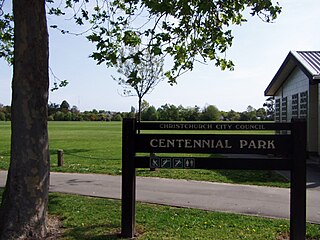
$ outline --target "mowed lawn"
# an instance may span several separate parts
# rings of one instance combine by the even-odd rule
[[[253,240],[257,239],[280,240],[288,239],[289,231],[289,221],[285,220],[254,217],[235,214],[222,213],[192,209],[179,208],[149,204],[137,203],[136,226],[139,235],[137,239],[223,239],[249,239]],[[94,173],[121,174],[121,122],[49,122],[51,161],[51,171]],[[120,231],[121,202],[117,200],[87,197],[55,193],[50,193],[49,198],[49,215],[58,217],[61,221],[63,234],[59,239],[119,239],[118,235]],[[138,175],[190,179],[212,181],[233,182],[251,184],[278,186],[284,187],[289,185],[282,178],[271,172],[255,171],[168,170],[164,169],[151,172],[147,169],[138,169]],[[0,169],[7,169],[10,155],[10,123],[0,122]],[[320,229],[318,224],[307,224],[307,240],[320,239]],[[65,153],[64,167],[57,167],[57,149],[63,149]],[[0,200],[2,193],[0,189]]]
[[[121,123],[91,122],[49,122],[49,142],[51,161],[51,171],[70,172],[83,172],[119,174],[121,170]],[[10,155],[10,122],[0,122],[0,169],[7,169]],[[64,167],[60,168],[57,167],[57,149],[64,149]]]
[[[136,214],[136,229],[139,236],[135,239],[145,240],[172,239],[179,240],[191,240],[200,239],[207,240],[211,239],[218,240],[237,240],[241,239],[252,240],[284,240],[288,239],[290,226],[288,220],[276,219],[272,219],[235,214],[214,212],[195,209],[179,208],[167,206],[160,206],[152,204],[137,203]],[[49,193],[49,213],[51,217],[59,218],[62,225],[61,231],[63,235],[54,239],[75,240],[83,239],[92,240],[120,239],[117,235],[120,233],[121,219],[121,202],[117,200],[87,197],[74,195],[55,193]],[[320,235],[320,229],[319,225],[307,223],[307,240],[312,240],[319,239]],[[3,190],[4,189],[0,189],[0,203]]]
[[[51,161],[51,171],[62,172],[97,173],[102,173],[116,175],[121,175],[121,122],[49,122],[49,138]],[[137,169],[137,176],[143,176],[160,177],[180,179],[188,179],[206,181],[234,183],[262,185],[284,187],[288,187],[289,184],[287,180],[272,171],[249,171],[245,170],[241,171],[227,170],[192,170],[170,169],[157,169],[155,172],[148,169]],[[10,122],[0,122],[0,169],[8,169],[10,154]],[[63,149],[64,153],[64,167],[57,167],[57,149]]]

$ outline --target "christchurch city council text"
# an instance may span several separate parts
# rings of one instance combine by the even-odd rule
[[[265,125],[261,123],[251,123],[247,124],[241,123],[236,124],[224,123],[161,123],[160,125],[160,129],[175,130],[266,130]]]

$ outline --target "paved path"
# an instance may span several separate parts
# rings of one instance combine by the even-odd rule
[[[143,202],[155,203],[159,204],[219,211],[228,212],[233,212],[245,214],[271,217],[282,218],[289,218],[289,189],[274,188],[231,184],[203,182],[196,181],[178,180],[155,178],[149,178],[137,177],[137,200]],[[50,191],[76,194],[117,199],[121,199],[121,176],[115,176],[96,174],[83,174],[51,173],[51,182]],[[320,191],[315,189],[308,189],[307,196],[308,201],[307,218],[310,222],[320,223]],[[0,170],[0,186],[4,186],[6,177],[6,172]]]

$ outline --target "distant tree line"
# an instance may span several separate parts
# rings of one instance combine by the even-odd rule
[[[220,111],[215,105],[208,105],[202,108],[197,106],[191,107],[183,107],[182,105],[176,106],[172,104],[165,104],[158,108],[156,108],[144,100],[141,107],[141,117],[142,121],[222,121],[260,121],[273,120],[273,100],[268,98],[263,107],[256,109],[249,105],[246,110],[242,112],[238,112],[233,110],[227,111]],[[48,120],[51,121],[120,121],[124,118],[131,118],[137,115],[136,109],[132,106],[130,111],[126,112],[115,112],[103,110],[80,111],[77,106],[71,106],[65,99],[61,104],[51,103],[48,104]],[[0,104],[0,121],[11,121],[11,107]]]
[[[4,106],[4,105],[0,103],[0,121],[11,121],[11,106]]]
[[[147,102],[144,101],[141,116],[143,121],[158,121],[156,120],[165,121],[228,121],[262,121],[273,120],[273,113],[262,107],[258,109],[256,109],[251,106],[247,107],[246,111],[242,112],[237,112],[233,110],[227,111],[220,111],[216,106],[212,105],[208,105],[201,109],[201,108],[197,106],[191,107],[183,107],[182,105],[176,106],[172,104],[166,104],[157,109],[153,106],[149,106]]]
[[[128,113],[113,112],[104,110],[98,110],[94,109],[90,111],[86,111],[80,112],[80,111],[77,106],[72,106],[71,108],[69,104],[65,99],[60,105],[55,103],[49,103],[48,106],[48,120],[51,121],[120,121],[125,117],[130,117]]]

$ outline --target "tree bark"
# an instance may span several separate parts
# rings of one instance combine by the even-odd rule
[[[138,96],[138,120],[140,123],[142,116],[142,108],[141,110],[142,106],[142,97]],[[140,130],[139,131],[140,133]]]
[[[23,0],[13,1],[14,24],[14,56],[12,90],[11,157],[6,186],[0,210],[0,239],[45,239],[48,201],[49,171],[49,156],[47,122],[47,110],[49,81],[48,66],[48,35],[45,10],[45,0]]]

